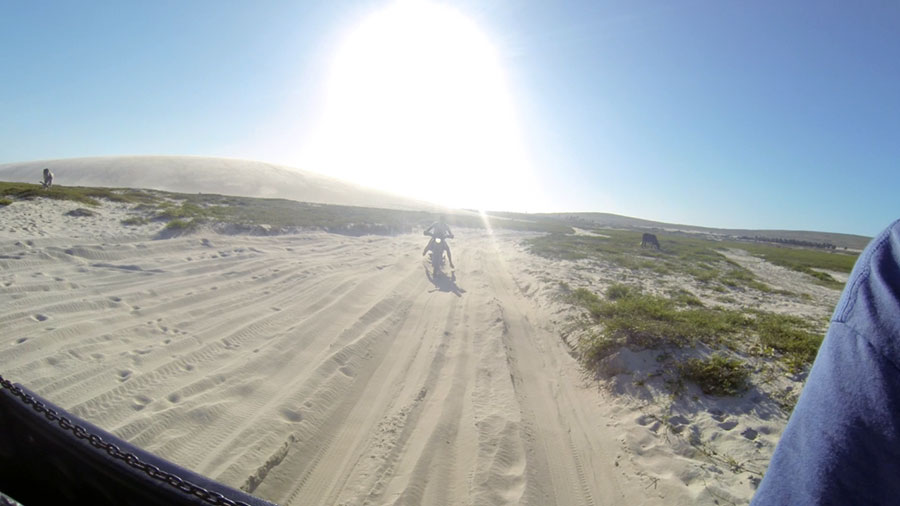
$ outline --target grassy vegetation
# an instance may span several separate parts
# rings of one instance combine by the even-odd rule
[[[762,345],[784,356],[791,370],[796,371],[809,364],[814,360],[822,341],[823,337],[811,331],[811,324],[798,317],[768,313],[757,313],[755,321],[755,327],[757,331]]]
[[[147,224],[149,221],[147,218],[139,216],[134,216],[121,220],[121,224],[128,226],[138,226]]]
[[[774,289],[758,280],[752,273],[725,257],[721,252],[727,249],[742,249],[769,262],[808,274],[827,286],[839,289],[844,285],[818,269],[849,273],[858,255],[845,253],[736,241],[719,241],[675,235],[659,235],[662,246],[660,250],[640,248],[642,232],[621,230],[597,230],[602,236],[549,234],[529,240],[528,247],[532,253],[549,258],[568,260],[578,260],[587,259],[610,262],[624,268],[663,275],[670,274],[681,274],[690,276],[714,290],[724,292],[734,289],[753,289],[767,293],[775,293]]]
[[[147,190],[55,186],[51,189],[43,189],[37,184],[0,182],[0,196],[10,204],[17,200],[43,198],[69,200],[96,207],[101,199],[135,204],[133,211],[145,213],[151,220],[168,222],[167,230],[194,231],[201,223],[216,223],[251,227],[264,225],[272,229],[317,229],[350,235],[403,233],[428,226],[434,219],[434,214],[422,211],[411,211],[306,203],[282,199],[268,199],[207,194],[185,194]],[[554,233],[560,234],[573,232],[571,228],[554,220],[531,218],[527,215],[493,216],[487,218],[491,227],[497,229]],[[447,213],[447,220],[450,227],[486,228],[485,219],[478,216]],[[127,220],[129,225],[142,223],[138,216]]]
[[[715,308],[697,307],[693,300],[690,306],[681,305],[678,300],[643,294],[635,287],[618,284],[607,288],[606,298],[602,298],[583,288],[576,289],[570,296],[570,302],[585,308],[595,323],[602,323],[603,332],[583,343],[581,352],[588,364],[596,367],[602,359],[621,347],[627,347],[634,350],[692,346],[700,342],[719,347],[723,338],[738,335],[751,325],[751,319],[739,312]]]
[[[202,220],[194,219],[189,220],[179,219],[173,219],[166,224],[165,229],[168,231],[183,233],[198,229],[197,228],[202,222]]]
[[[677,366],[683,378],[696,382],[703,392],[710,395],[725,396],[733,396],[739,394],[747,389],[749,380],[749,371],[746,364],[739,359],[727,357],[717,353],[705,358],[689,358]]]
[[[603,237],[598,236],[550,234],[532,239],[527,243],[531,252],[548,258],[570,260],[586,259],[609,262],[624,268],[661,275],[687,275],[715,290],[722,291],[733,289],[751,288],[765,292],[774,292],[772,288],[756,279],[751,272],[726,258],[720,251],[720,243],[716,241],[681,237],[665,238],[662,249],[658,250],[640,247],[641,232],[614,230],[602,230]]]
[[[643,294],[637,287],[615,283],[602,297],[586,289],[564,290],[570,303],[585,309],[590,319],[585,328],[587,336],[581,341],[578,352],[590,370],[602,370],[604,358],[624,347],[634,350],[706,348],[728,353],[733,356],[719,355],[678,364],[672,384],[679,385],[685,379],[697,382],[707,392],[736,392],[746,368],[739,367],[735,354],[771,356],[796,373],[812,364],[823,338],[813,321],[751,309],[729,309],[705,306],[695,295],[683,289],[669,289],[665,296]],[[712,240],[660,234],[661,250],[641,249],[641,232],[602,229],[601,236],[551,234],[531,239],[527,245],[533,253],[553,259],[584,260],[608,263],[653,275],[664,274],[689,276],[700,286],[722,294],[717,300],[733,305],[738,301],[729,294],[744,290],[753,290],[768,294],[803,296],[778,292],[721,253],[726,249],[743,249],[770,262],[812,275],[821,283],[839,289],[843,285],[814,269],[849,272],[857,255],[818,250],[794,248],[775,245]]]
[[[801,248],[742,242],[726,242],[724,246],[742,249],[771,263],[810,275],[823,284],[838,289],[842,288],[843,283],[837,281],[831,276],[813,269],[819,269],[839,272],[850,273],[859,254],[851,253],[832,252],[807,248]]]
[[[0,206],[5,206],[9,205],[13,203],[13,200],[11,200],[7,198],[3,197],[5,198],[0,198]]]
[[[98,199],[103,199],[118,202],[136,203],[155,199],[147,193],[140,190],[82,187],[55,186],[49,189],[44,189],[38,184],[0,182],[0,194],[12,202],[16,200],[31,199],[40,197],[61,200],[70,200],[90,206],[95,206],[99,204]]]
[[[701,346],[712,349],[749,351],[754,350],[777,357],[793,370],[810,365],[823,339],[810,331],[810,324],[798,318],[757,311],[745,312],[720,308],[707,308],[692,297],[677,297],[669,298],[645,294],[633,286],[617,284],[609,287],[604,297],[582,288],[569,292],[568,301],[585,309],[592,320],[601,330],[580,341],[579,352],[589,369],[602,371],[604,359],[623,347],[636,351],[647,349],[683,349]],[[699,382],[705,390],[733,391],[742,370],[733,359],[726,360],[714,357],[701,362],[689,362],[678,367],[683,377]],[[719,387],[704,386],[703,382],[717,378]]]

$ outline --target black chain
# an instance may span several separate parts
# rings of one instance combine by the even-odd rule
[[[123,461],[128,465],[143,472],[152,478],[168,484],[173,487],[185,493],[190,494],[210,504],[217,506],[251,506],[246,503],[230,499],[216,492],[208,490],[169,472],[164,471],[153,465],[141,461],[139,457],[131,453],[122,451],[114,444],[105,442],[100,436],[91,433],[83,427],[58,414],[55,410],[49,408],[14,384],[4,378],[0,374],[0,386],[8,390],[26,404],[52,422],[56,422],[61,428],[72,433],[76,438],[85,440],[97,449],[104,451],[112,457]]]

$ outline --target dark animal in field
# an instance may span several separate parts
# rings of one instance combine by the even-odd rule
[[[641,247],[655,247],[656,249],[660,249],[660,245],[657,238],[654,234],[644,233],[642,237]]]

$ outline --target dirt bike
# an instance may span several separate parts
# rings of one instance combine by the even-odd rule
[[[445,264],[445,260],[447,248],[446,241],[447,238],[453,238],[452,234],[445,237],[438,236],[428,233],[432,238],[427,247],[428,261],[431,267],[431,275],[432,279],[436,279],[441,276],[448,276],[443,270]]]

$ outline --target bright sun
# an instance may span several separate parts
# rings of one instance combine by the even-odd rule
[[[336,56],[329,78],[323,114],[310,142],[306,145],[301,159],[306,167],[373,187],[453,207],[531,212],[540,200],[496,51],[488,39],[471,20],[452,8],[425,0],[399,0],[364,21],[350,33]]]

